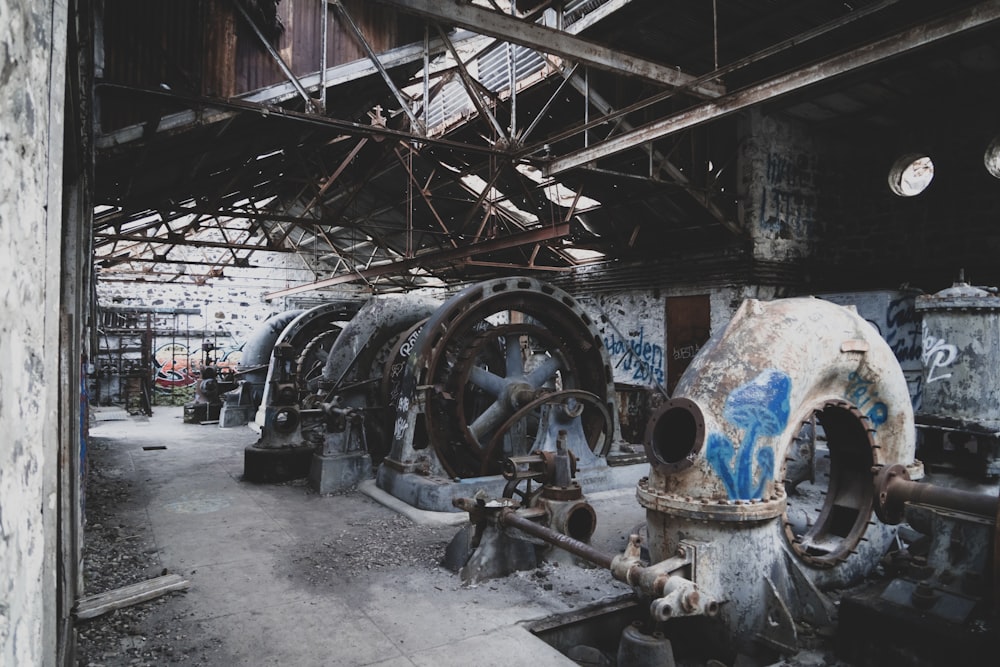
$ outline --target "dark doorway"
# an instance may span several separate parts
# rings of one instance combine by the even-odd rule
[[[667,352],[666,356],[667,378],[667,391],[672,395],[679,379],[697,352],[710,337],[710,302],[708,295],[667,297],[665,311]]]

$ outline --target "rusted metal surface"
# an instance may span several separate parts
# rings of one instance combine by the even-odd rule
[[[278,448],[306,444],[301,429],[301,417],[299,413],[306,390],[300,375],[307,370],[311,373],[315,369],[298,366],[298,360],[309,361],[301,356],[306,347],[319,336],[328,337],[331,331],[340,332],[343,324],[357,313],[361,305],[360,301],[332,301],[305,311],[289,322],[275,341],[271,351],[263,394],[254,422],[260,430],[261,438],[255,446],[261,448]]]
[[[395,440],[390,458],[404,465],[433,451],[432,465],[451,478],[499,474],[504,458],[529,454],[534,448],[555,448],[556,433],[547,433],[546,429],[571,429],[569,445],[582,466],[595,466],[610,447],[613,434],[614,397],[610,366],[601,339],[590,317],[571,296],[552,286],[529,278],[508,278],[476,284],[455,295],[429,319],[416,343],[416,352],[410,359],[397,412]],[[428,443],[415,442],[414,410],[423,411]],[[538,432],[529,434],[517,416],[526,416],[523,410],[539,411]],[[550,394],[583,407],[581,415],[569,414],[566,404],[544,409]],[[506,438],[503,446],[490,443],[498,432]],[[549,444],[536,447],[535,439]]]
[[[633,55],[620,53],[593,42],[541,25],[524,21],[469,4],[446,6],[431,0],[379,0],[380,3],[395,7],[402,11],[463,26],[482,34],[490,35],[583,62],[602,69],[624,73],[649,79],[661,84],[680,86],[690,84],[695,77],[680,72],[677,68],[646,60]],[[703,82],[693,87],[692,93],[709,99],[719,97],[726,89],[717,82]]]
[[[610,569],[614,556],[601,552],[588,544],[518,515],[516,511],[506,508],[499,512],[499,522],[502,526],[515,528],[527,534],[582,558],[603,568]]]
[[[105,81],[154,88],[164,85],[171,89],[197,95],[232,97],[280,83],[287,78],[274,58],[269,54],[232,1],[213,0],[161,3],[108,0],[103,9]],[[323,5],[315,0],[286,0],[276,4],[276,16],[284,27],[278,34],[265,28],[265,36],[296,78],[319,72],[321,63]],[[343,0],[342,4],[376,53],[422,40],[423,27],[400,17],[393,11],[359,0]],[[326,63],[331,67],[367,58],[353,32],[333,11],[327,15]],[[138,106],[133,99],[106,97],[102,100],[102,130],[108,131],[148,119],[149,115],[173,110],[154,101]]]
[[[795,642],[795,619],[829,606],[817,589],[856,581],[877,564],[893,534],[890,528],[872,524],[872,466],[911,465],[914,460],[913,413],[905,378],[890,347],[856,311],[810,297],[767,302],[746,300],[728,325],[711,337],[682,376],[673,395],[651,422],[645,444],[651,465],[650,476],[639,483],[637,498],[646,509],[649,555],[654,562],[671,560],[681,545],[693,541],[707,546],[697,549],[692,579],[707,596],[726,602],[718,612],[734,638],[756,633],[764,614],[781,608],[780,631],[770,639]],[[829,477],[824,496],[815,491],[818,512],[799,525],[788,509],[809,500],[800,489],[786,493],[784,481],[786,463],[817,465],[788,455],[815,422],[823,431]]]
[[[933,295],[923,295],[916,298],[915,309],[922,317],[923,362],[924,372],[921,403],[918,411],[922,420],[930,424],[968,429],[995,433],[1000,431],[1000,321],[1000,299],[994,291],[982,290],[961,281]]]
[[[994,2],[983,2],[976,6],[959,11],[942,19],[935,20],[852,51],[777,77],[651,123],[619,136],[596,144],[554,160],[547,164],[545,170],[546,175],[553,175],[644,143],[661,138],[795,91],[833,76],[860,69],[934,43],[970,29],[989,24],[1000,19],[1000,9]]]
[[[462,247],[421,253],[412,258],[404,259],[358,271],[350,275],[340,276],[269,293],[265,298],[272,299],[369,278],[406,271],[413,268],[435,266],[505,248],[518,247],[567,237],[570,233],[570,224],[563,224],[550,227],[540,228],[482,241]]]
[[[875,477],[875,487],[877,495],[876,511],[880,519],[887,523],[900,523],[904,517],[904,503],[911,503],[936,507],[975,515],[992,519],[997,516],[1000,508],[1000,499],[995,496],[920,482],[911,481],[905,467],[900,465],[894,465],[879,470]]]
[[[668,495],[713,500],[752,500],[771,496],[780,484],[787,449],[804,422],[811,421],[813,414],[830,406],[859,411],[853,416],[864,424],[866,434],[870,434],[872,464],[910,463],[914,455],[913,415],[905,382],[891,349],[871,326],[850,309],[812,298],[764,302],[751,299],[743,303],[727,327],[712,337],[680,380],[672,400],[690,400],[690,413],[687,429],[647,443],[653,451],[651,486]],[[680,461],[695,453],[691,466],[680,475],[668,467],[659,472],[656,467]],[[845,340],[867,340],[868,352],[841,350]],[[660,420],[675,414],[665,409],[659,416]]]
[[[496,456],[503,446],[505,437],[524,420],[529,418],[541,408],[548,410],[548,418],[545,422],[549,429],[558,429],[564,420],[571,420],[581,415],[585,409],[595,409],[603,421],[603,425],[594,430],[605,435],[605,437],[590,443],[601,450],[594,453],[600,455],[606,454],[611,444],[610,439],[614,426],[611,415],[605,402],[598,396],[589,392],[578,390],[547,391],[522,387],[510,393],[515,410],[494,432],[484,450],[479,474],[486,475],[494,472]],[[566,452],[573,457],[574,474],[578,458],[573,452]],[[586,464],[593,464],[592,458],[587,457]],[[565,441],[566,432],[562,430],[562,436]]]
[[[441,303],[433,298],[410,295],[374,297],[366,303],[344,328],[326,359],[317,393],[321,401],[329,401],[335,396],[339,397],[345,407],[355,408],[365,414],[364,431],[366,448],[376,464],[387,454],[392,438],[392,425],[401,371],[413,347],[404,344],[412,338],[415,328],[436,310]],[[328,434],[324,441],[323,452],[328,455],[336,454],[344,445],[339,434]]]

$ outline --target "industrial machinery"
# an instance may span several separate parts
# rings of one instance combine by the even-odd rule
[[[566,449],[576,458],[581,483],[594,490],[622,485],[605,459],[617,433],[612,372],[601,338],[591,318],[571,296],[555,287],[527,277],[496,279],[473,285],[450,298],[428,319],[414,341],[401,380],[392,433],[392,446],[378,471],[377,486],[418,509],[454,511],[453,501],[478,489],[499,496],[507,482],[500,475],[505,460],[538,452],[556,452],[560,432],[565,432]]]
[[[241,358],[235,369],[237,387],[224,394],[219,427],[226,428],[246,425],[252,420],[263,397],[269,364],[274,345],[286,326],[304,311],[296,309],[274,315],[263,322],[243,345]]]
[[[310,382],[316,379],[336,338],[345,323],[357,313],[361,303],[351,300],[329,302],[301,312],[288,322],[274,341],[271,349],[266,378],[253,424],[260,433],[260,440],[245,449],[244,464],[244,478],[250,481],[282,481],[307,476],[314,444],[306,442],[301,430],[301,402],[310,392]]]
[[[219,420],[225,393],[234,390],[237,384],[234,372],[229,369],[217,366],[214,359],[211,355],[217,348],[213,342],[207,340],[202,343],[202,361],[197,382],[195,384],[195,398],[184,405],[184,422],[197,424],[214,423]]]
[[[424,296],[410,295],[374,296],[342,330],[326,358],[317,377],[309,382],[309,393],[303,404],[303,416],[318,428],[311,439],[315,443],[309,471],[311,485],[322,494],[341,491],[371,477],[372,466],[380,463],[387,453],[403,369],[423,322],[436,311],[441,301]]]
[[[921,399],[916,416],[920,437],[920,454],[927,462],[949,466],[965,475],[981,480],[1000,478],[1000,373],[996,362],[1000,359],[1000,299],[995,288],[981,288],[970,285],[961,277],[953,286],[934,294],[917,297],[915,306],[922,319],[922,357],[924,369]]]
[[[638,482],[637,499],[646,510],[644,534],[633,534],[625,551],[617,555],[598,553],[589,544],[551,526],[518,505],[475,498],[459,501],[477,523],[490,522],[500,530],[513,530],[539,538],[609,570],[614,577],[631,585],[647,612],[643,623],[627,627],[621,638],[632,664],[673,664],[664,656],[663,636],[695,619],[724,640],[711,644],[706,657],[732,664],[735,654],[793,654],[800,648],[803,628],[833,627],[837,611],[828,592],[855,585],[873,572],[897,541],[893,524],[900,522],[902,503],[926,501],[928,485],[909,481],[923,476],[922,464],[914,458],[914,421],[907,384],[888,344],[853,310],[812,298],[744,302],[727,327],[714,334],[679,381],[675,393],[651,418],[644,439],[650,474]],[[983,500],[941,490],[932,501],[996,517],[996,498]],[[921,586],[896,585],[901,591],[953,603],[958,582],[947,590],[926,580]],[[936,571],[947,569],[949,546],[936,547]],[[983,548],[967,553],[969,568],[983,564]]]

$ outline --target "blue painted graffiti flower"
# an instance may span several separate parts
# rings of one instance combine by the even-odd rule
[[[762,497],[766,482],[773,477],[775,463],[773,447],[757,447],[758,437],[773,437],[781,434],[787,423],[790,410],[789,399],[791,391],[791,380],[788,375],[778,370],[768,369],[749,382],[737,388],[729,395],[724,406],[723,415],[731,423],[745,430],[737,451],[731,440],[722,433],[711,433],[707,442],[706,457],[723,482],[731,499],[756,499]],[[755,457],[758,481],[754,484],[754,461]]]

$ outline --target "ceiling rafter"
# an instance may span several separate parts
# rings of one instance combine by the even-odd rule
[[[585,63],[591,66],[616,73],[644,78],[661,85],[681,86],[691,83],[696,77],[682,73],[679,69],[644,59],[568,33],[470,4],[438,2],[434,0],[375,0],[398,10],[463,28],[542,51]],[[689,90],[692,95],[711,99],[725,93],[725,87],[716,83],[702,83]]]
[[[992,1],[987,1],[916,26],[858,48],[750,86],[739,91],[641,126],[623,134],[555,159],[544,165],[544,172],[549,175],[557,174],[651,141],[802,89],[807,86],[861,69],[926,46],[960,33],[1000,20],[1000,5]]]
[[[269,300],[294,294],[378,276],[404,273],[414,269],[431,267],[437,265],[446,264],[478,255],[543,241],[550,241],[567,237],[571,233],[568,222],[561,225],[548,226],[457,248],[422,253],[412,257],[310,283],[289,288],[268,294],[264,298]]]

